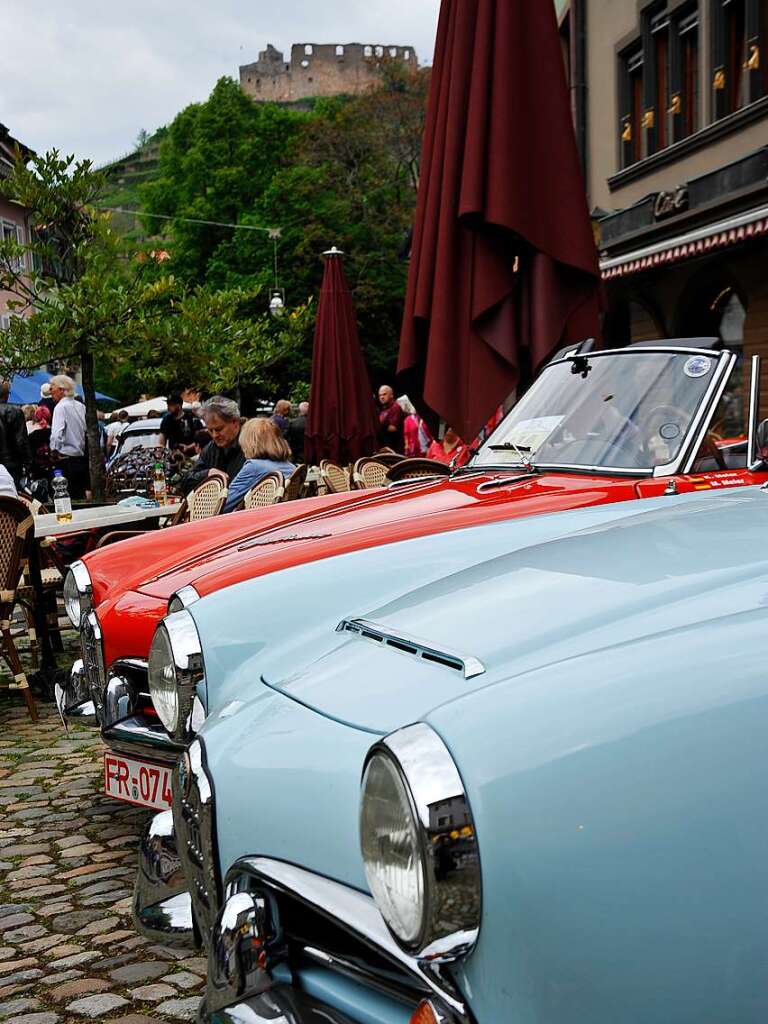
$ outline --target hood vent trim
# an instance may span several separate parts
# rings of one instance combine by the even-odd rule
[[[399,651],[416,658],[441,665],[454,671],[461,672],[465,679],[470,679],[485,673],[485,667],[479,659],[445,648],[439,648],[409,634],[401,632],[396,633],[386,627],[366,619],[342,619],[335,631],[343,633],[351,633],[361,638]]]

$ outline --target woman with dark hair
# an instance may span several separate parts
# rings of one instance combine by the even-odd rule
[[[291,454],[288,444],[275,424],[269,420],[261,418],[247,420],[240,433],[240,445],[246,460],[242,468],[230,484],[228,495],[223,511],[228,512],[233,510],[240,502],[247,492],[267,474],[271,472],[280,472],[284,477],[292,474],[296,467],[290,460]]]

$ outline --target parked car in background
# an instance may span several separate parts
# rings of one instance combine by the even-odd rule
[[[225,1024],[279,1020],[344,1024],[493,1024],[516,1021],[697,1024],[704,1020],[758,1024],[768,1003],[768,978],[763,968],[768,900],[764,879],[768,821],[763,811],[768,695],[764,653],[768,624],[768,558],[765,554],[768,490],[749,488],[562,513],[565,534],[534,540],[546,519],[532,520],[530,544],[414,587],[381,604],[364,575],[339,616],[332,563],[302,566],[211,594],[161,623],[150,656],[151,685],[158,704],[186,707],[196,685],[205,685],[208,713],[173,778],[173,811],[155,817],[142,846],[134,916],[147,937],[173,942],[201,938],[208,955],[207,994],[198,1019]],[[311,567],[326,585],[329,603],[299,603],[303,626],[292,638],[280,633],[279,610],[287,592],[301,594]]]
[[[153,418],[134,421],[127,424],[118,436],[111,456],[107,466],[120,457],[138,448],[157,448],[159,444],[161,418]]]
[[[204,693],[188,712],[172,722],[149,696],[148,653],[155,627],[163,616],[223,587],[331,558],[343,575],[342,557],[358,551],[462,530],[438,546],[442,556],[458,569],[475,557],[466,528],[514,519],[518,530],[528,516],[707,489],[741,487],[768,479],[762,449],[768,450],[768,423],[760,423],[759,359],[753,359],[749,406],[741,425],[731,422],[732,384],[738,357],[709,338],[639,344],[601,353],[577,345],[556,356],[470,462],[447,479],[402,482],[387,489],[354,492],[249,511],[168,530],[96,551],[74,566],[65,584],[69,617],[81,630],[83,656],[58,698],[64,714],[83,712],[100,725],[107,746],[105,778],[110,795],[156,808],[169,804],[169,769],[207,713]],[[414,546],[412,570],[426,583],[440,570],[430,543]],[[289,638],[305,630],[302,618],[294,613],[292,596],[287,598],[280,630]]]

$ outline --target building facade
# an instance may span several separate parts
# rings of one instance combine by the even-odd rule
[[[240,84],[244,92],[256,100],[279,102],[296,102],[315,97],[362,93],[379,81],[381,64],[385,61],[396,61],[410,68],[418,69],[418,59],[412,46],[373,44],[325,44],[303,43],[292,45],[290,61],[286,62],[282,53],[270,44],[260,53],[257,61],[240,67]]]
[[[24,208],[9,202],[0,195],[0,239],[12,238],[22,244],[28,241],[30,228],[29,212]],[[16,152],[20,151],[25,157],[31,156],[31,150],[9,134],[9,130],[0,123],[0,177],[6,177],[12,169]],[[8,329],[11,312],[8,308],[8,301],[14,298],[7,293],[0,290],[0,330]]]
[[[601,250],[601,264],[608,302],[605,331],[608,342],[617,344],[660,337],[718,336],[743,353],[743,365],[754,353],[762,357],[762,385],[768,395],[768,0],[570,0],[561,23],[573,101],[574,121]]]

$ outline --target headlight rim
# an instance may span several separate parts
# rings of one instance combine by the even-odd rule
[[[173,739],[190,740],[195,734],[191,726],[191,717],[197,694],[197,686],[204,674],[202,648],[196,626],[190,613],[185,609],[166,616],[157,626],[150,648],[148,663],[148,677],[150,694],[162,723]],[[166,722],[160,712],[153,688],[153,676],[150,670],[156,639],[162,630],[165,634],[171,655],[176,697],[176,714],[172,727]]]
[[[168,609],[167,614],[171,615],[183,610],[200,600],[200,595],[192,584],[187,584],[176,591],[172,594],[168,602]],[[178,603],[178,607],[174,607],[174,603]]]
[[[365,779],[367,768],[374,756],[381,753],[393,763],[404,785],[414,816],[422,859],[422,873],[425,885],[420,933],[417,943],[407,943],[395,932],[379,906],[385,924],[400,948],[412,956],[432,962],[451,962],[470,953],[478,939],[482,912],[482,880],[479,850],[476,831],[467,792],[455,761],[443,740],[433,728],[425,723],[415,723],[392,733],[373,744],[366,755],[361,780]],[[451,929],[440,928],[438,922],[442,906],[450,890],[450,881],[437,872],[437,843],[430,841],[429,806],[444,800],[458,801],[463,807],[472,842],[472,849],[462,857],[463,863],[459,871],[474,902],[460,913],[454,913],[458,926]],[[435,799],[435,770],[429,774],[432,788],[429,793],[423,771],[426,758],[439,775],[440,797]],[[434,835],[450,836],[456,830],[432,828]],[[361,782],[360,814],[361,822],[365,792]]]
[[[91,578],[85,563],[81,560],[76,560],[69,567],[64,580],[65,608],[66,613],[73,627],[79,630],[84,616],[94,610],[93,601],[93,587]],[[71,614],[66,596],[67,581],[70,577],[73,581],[78,595],[79,607],[79,615],[76,622]]]

